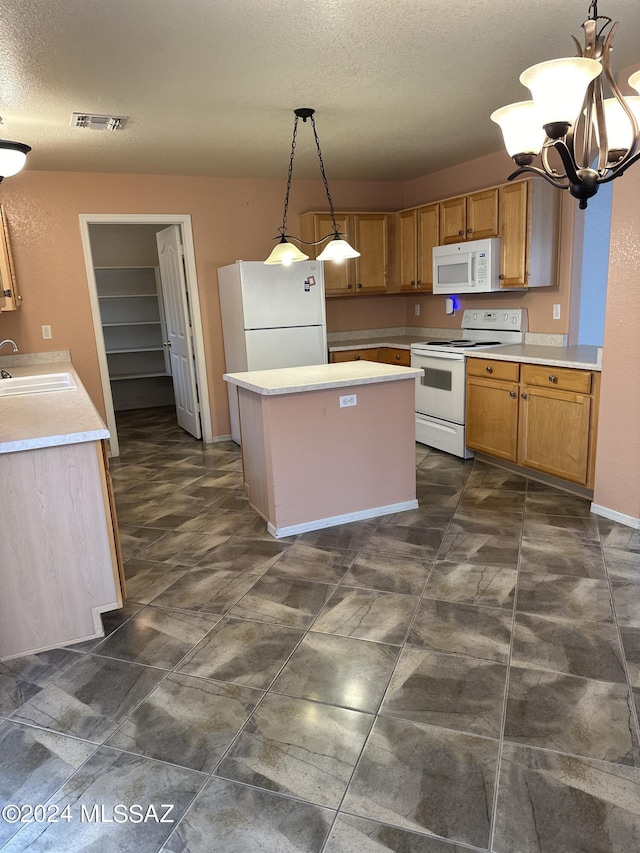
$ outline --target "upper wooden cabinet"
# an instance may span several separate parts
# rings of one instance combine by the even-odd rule
[[[506,184],[499,188],[499,230],[501,242],[500,287],[507,289],[537,287],[557,284],[558,239],[561,194],[549,182],[533,179]]]
[[[440,215],[440,241],[441,245],[498,236],[499,230],[498,203],[498,187],[463,196],[448,199],[440,203],[439,207]]]
[[[328,262],[324,264],[325,292],[328,296],[386,293],[388,287],[391,237],[390,233],[393,217],[386,213],[355,213],[336,213],[335,218],[341,232],[347,235],[347,239],[353,247],[361,253],[359,258],[349,260],[344,263]],[[333,233],[332,219],[329,213],[309,212],[300,217],[301,236],[303,240],[312,242]],[[320,246],[311,246],[307,247],[311,257],[317,257],[326,243]]]
[[[22,298],[19,294],[15,275],[7,225],[4,210],[0,204],[0,312],[17,310],[21,305]]]
[[[433,204],[401,212],[398,220],[399,242],[399,290],[404,291],[414,291],[431,292],[433,288],[433,274],[432,249],[439,244],[439,219],[440,213],[438,204]]]

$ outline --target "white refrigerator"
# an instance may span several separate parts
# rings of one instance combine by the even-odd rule
[[[325,309],[323,263],[316,261],[301,261],[288,266],[278,265],[266,265],[261,261],[239,261],[217,269],[222,319],[226,372],[237,372],[327,363],[326,316]],[[237,386],[228,384],[232,439],[240,444]]]

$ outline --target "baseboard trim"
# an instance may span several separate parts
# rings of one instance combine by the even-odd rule
[[[276,528],[272,523],[267,523],[267,531],[276,538],[281,538],[365,519],[386,515],[418,508],[418,500],[412,500],[336,516],[319,519],[299,524]]]
[[[636,518],[616,511],[603,506],[592,503],[590,507],[592,513],[609,519],[624,525],[640,530],[640,518]]]

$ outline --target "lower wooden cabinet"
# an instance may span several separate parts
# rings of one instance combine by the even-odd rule
[[[330,363],[345,362],[355,360],[364,360],[404,366],[410,366],[410,351],[402,348],[388,347],[382,347],[374,348],[366,348],[337,351],[330,353]]]
[[[0,480],[11,485],[10,498],[3,506],[3,534],[0,538],[0,660],[30,654],[102,636],[101,613],[123,607],[124,582],[112,491],[103,442],[88,441],[0,454]]]
[[[378,361],[378,348],[361,348],[363,349],[351,350],[343,350],[330,353],[330,362],[334,363],[349,362],[347,361],[357,360]]]
[[[592,489],[597,427],[599,373],[585,370],[540,366],[473,358],[467,360],[467,385],[466,442],[468,448]]]

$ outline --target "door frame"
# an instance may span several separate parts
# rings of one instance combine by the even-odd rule
[[[79,214],[80,226],[96,345],[107,424],[110,434],[110,456],[119,456],[119,443],[104,340],[90,238],[89,226],[104,224],[137,225],[178,225],[181,230],[184,252],[186,285],[191,315],[196,372],[196,378],[200,409],[203,442],[211,443],[213,438],[204,345],[204,337],[197,280],[191,216],[187,214]]]

